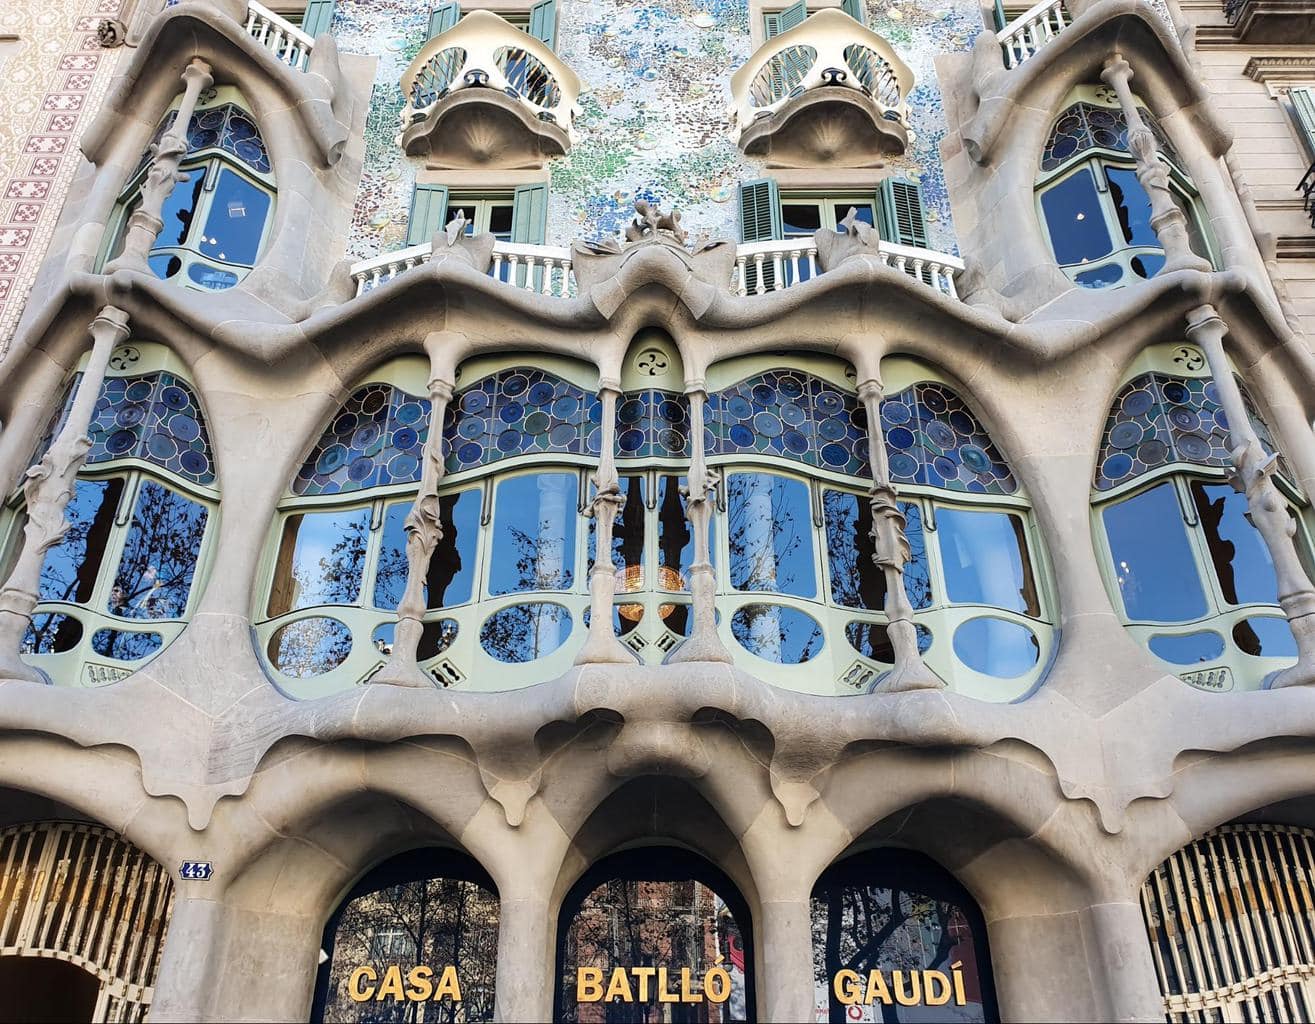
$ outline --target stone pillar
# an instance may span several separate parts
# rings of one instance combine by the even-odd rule
[[[894,654],[894,667],[878,681],[876,692],[898,692],[921,689],[944,689],[946,684],[927,667],[918,649],[912,607],[907,597],[904,582],[904,567],[911,558],[911,549],[905,533],[906,520],[898,504],[896,491],[890,479],[880,412],[883,387],[879,379],[870,376],[859,384],[858,392],[866,412],[868,424],[869,461],[873,480],[869,493],[872,522],[871,535],[874,542],[874,560],[884,573],[885,583],[884,610],[888,620],[887,630]]]
[[[763,901],[755,939],[757,974],[758,1016],[763,1022],[811,1021],[815,1019],[815,991],[810,904],[806,896],[797,900]]]
[[[423,628],[422,619],[427,610],[425,586],[431,558],[442,534],[438,489],[444,473],[443,426],[446,409],[453,395],[454,384],[433,367],[434,374],[428,384],[431,404],[427,439],[422,452],[422,468],[417,497],[405,521],[407,566],[407,578],[403,596],[397,607],[398,620],[391,654],[383,668],[370,679],[372,683],[432,688],[433,682],[417,665],[417,651]]]
[[[1266,455],[1251,423],[1222,343],[1228,328],[1213,306],[1205,304],[1188,313],[1187,337],[1205,353],[1228,422],[1232,485],[1246,496],[1249,518],[1263,538],[1275,568],[1280,603],[1286,615],[1298,648],[1297,664],[1280,672],[1267,683],[1272,688],[1315,682],[1315,590],[1301,563],[1294,542],[1296,524],[1272,479],[1277,466],[1277,455]]]
[[[1084,931],[1089,933],[1088,948],[1093,959],[1094,987],[1101,1001],[1098,1016],[1105,1020],[1125,1022],[1161,1022],[1165,1017],[1163,999],[1155,969],[1146,925],[1140,906],[1134,901],[1094,903],[1085,913]]]
[[[39,596],[40,574],[46,551],[58,543],[70,527],[64,515],[92,441],[86,435],[112,351],[128,335],[128,315],[114,306],[105,306],[91,323],[92,351],[65,424],[39,463],[27,470],[24,490],[27,518],[22,549],[11,573],[0,589],[0,679],[24,679],[36,682],[47,681],[39,672],[19,659],[19,649]]]
[[[555,916],[546,898],[527,893],[507,893],[501,896],[496,973],[495,1018],[499,1021],[551,1021],[557,983],[555,957]]]
[[[609,663],[618,664],[634,664],[637,660],[615,635],[612,620],[616,570],[612,551],[613,531],[616,518],[626,504],[615,465],[616,409],[621,390],[619,380],[602,379],[599,386],[602,414],[599,467],[592,478],[595,493],[585,513],[595,522],[595,556],[589,579],[590,599],[590,622],[586,641],[575,659],[575,664]]]
[[[153,147],[152,162],[140,190],[141,204],[129,217],[122,253],[104,268],[108,274],[120,269],[148,270],[147,257],[164,224],[161,215],[164,204],[178,183],[188,180],[188,176],[177,169],[188,151],[188,128],[201,91],[213,84],[210,65],[199,58],[194,58],[183,72],[184,92],[176,117],[170,128]]]
[[[1158,146],[1154,135],[1141,118],[1130,88],[1133,71],[1117,50],[1106,62],[1100,79],[1115,90],[1128,127],[1129,148],[1136,159],[1136,174],[1149,199],[1152,208],[1151,225],[1165,253],[1165,271],[1189,269],[1208,271],[1212,269],[1209,263],[1191,250],[1185,215],[1175,202],[1170,189],[1168,171],[1158,156]]]
[[[713,512],[716,478],[706,467],[704,448],[704,409],[707,396],[704,380],[687,380],[685,392],[689,402],[691,447],[692,455],[685,491],[688,517],[694,540],[694,554],[690,572],[690,589],[692,596],[693,624],[690,636],[667,660],[671,663],[694,662],[731,662],[732,658],[717,633],[715,613],[716,581],[710,550],[710,526]]]

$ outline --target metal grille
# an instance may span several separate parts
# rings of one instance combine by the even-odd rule
[[[1214,830],[1171,856],[1143,883],[1141,898],[1168,1020],[1198,1022],[1315,1021],[1315,900],[1312,896],[1312,876],[1315,872],[1315,831],[1271,825],[1231,825]]]
[[[153,998],[153,987],[172,903],[173,880],[157,862],[110,830],[85,823],[45,822],[0,829],[0,956],[46,957],[66,961],[84,969],[102,982],[93,1020],[100,1022],[142,1022]]]

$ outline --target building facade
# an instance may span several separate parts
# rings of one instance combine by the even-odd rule
[[[14,1019],[432,1021],[1315,1020],[1315,349],[1315,8],[1281,0],[1045,0],[1033,7],[875,0],[538,0],[279,0],[25,0],[0,12],[0,1013]]]

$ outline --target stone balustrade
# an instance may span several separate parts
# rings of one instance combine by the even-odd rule
[[[1003,49],[1006,66],[1011,69],[1021,65],[1064,29],[1072,21],[1065,9],[1063,0],[1043,0],[1003,28],[999,33],[998,38]]]
[[[313,38],[274,12],[254,0],[249,0],[245,31],[274,54],[278,60],[296,70],[305,70],[314,44]]]

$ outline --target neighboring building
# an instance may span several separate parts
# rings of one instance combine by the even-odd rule
[[[1315,433],[1315,9],[1294,0],[1047,0],[1029,9],[968,3],[429,0],[23,0],[0,11],[0,1011],[2,1019],[444,1021],[1315,1020]]]

